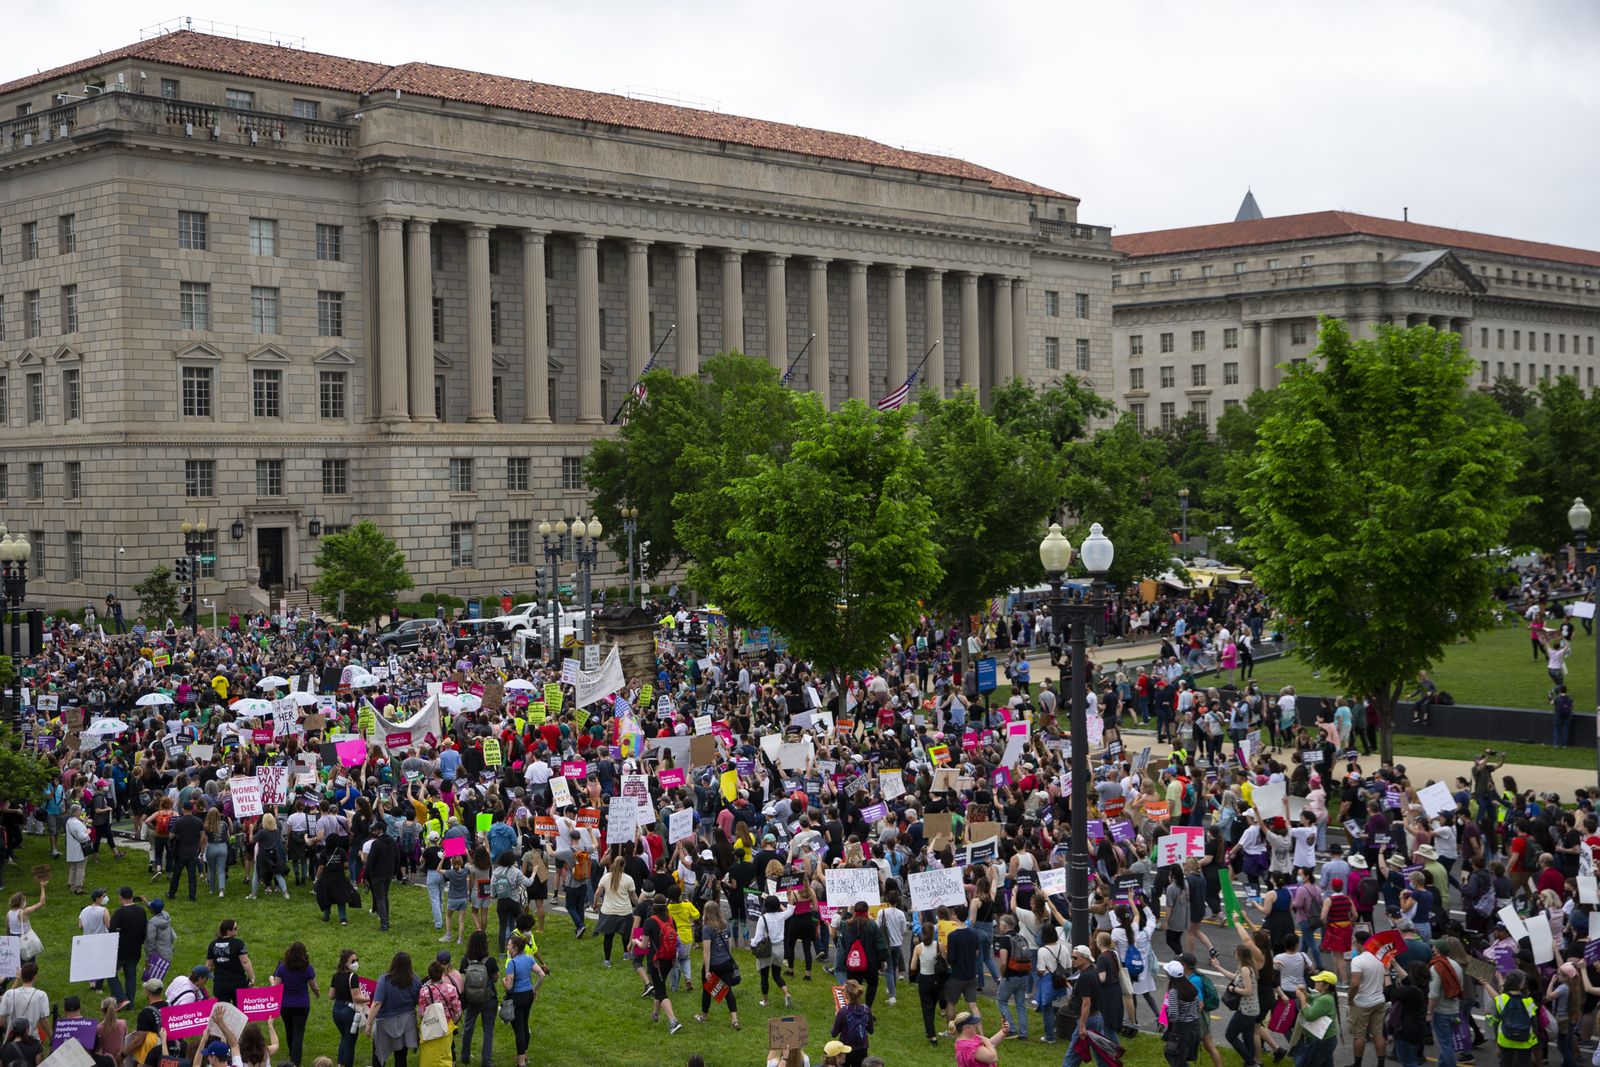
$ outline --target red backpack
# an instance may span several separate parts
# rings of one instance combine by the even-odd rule
[[[657,923],[659,934],[659,943],[654,955],[656,961],[662,963],[670,963],[675,961],[678,947],[678,938],[674,922],[669,919],[663,919],[658,916],[653,920]]]

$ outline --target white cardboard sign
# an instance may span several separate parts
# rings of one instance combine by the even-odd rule
[[[911,874],[909,880],[913,909],[917,911],[931,910],[942,906],[953,907],[964,907],[967,901],[963,886],[962,871],[958,868],[932,870]],[[830,900],[833,899],[830,885]]]

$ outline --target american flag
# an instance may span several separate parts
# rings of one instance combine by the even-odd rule
[[[908,397],[916,379],[917,372],[913,371],[899,388],[880,399],[877,404],[877,409],[882,412],[896,410],[903,404]]]
[[[785,387],[790,385],[794,376],[795,370],[795,365],[791,364],[782,377],[780,384]]]

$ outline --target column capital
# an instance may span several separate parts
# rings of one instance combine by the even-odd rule
[[[848,268],[851,274],[866,274],[871,264],[865,261],[853,260],[848,263]]]
[[[745,253],[745,249],[735,248],[725,248],[721,250],[720,255],[724,262],[737,261],[741,259]]]
[[[769,252],[764,253],[767,263],[776,264],[782,263],[791,258],[789,254],[778,252]]]
[[[491,228],[489,226],[477,223],[469,223],[464,226],[465,233],[468,240],[486,240],[489,234]]]
[[[424,218],[411,218],[406,221],[407,228],[412,232],[423,233],[429,233],[434,223],[433,220]]]
[[[982,276],[980,272],[967,270],[957,272],[964,283],[976,284]]]
[[[680,258],[690,258],[696,255],[702,246],[693,244],[680,244],[676,246],[676,255]]]
[[[891,263],[884,265],[883,269],[890,277],[904,277],[907,272],[907,268],[904,264]]]
[[[947,272],[941,268],[921,268],[926,276],[930,278],[942,278]]]
[[[381,230],[396,231],[402,230],[406,220],[402,216],[387,215],[377,217],[378,226]]]
[[[522,240],[525,245],[534,244],[543,244],[548,236],[548,232],[543,230],[531,228],[521,228],[520,232]]]
[[[597,248],[600,239],[598,236],[590,234],[574,234],[572,239],[576,247],[583,249]]]
[[[653,242],[639,238],[631,238],[626,241],[626,248],[631,252],[648,252]]]
[[[828,257],[811,257],[808,261],[808,265],[811,270],[818,271],[816,270],[826,271],[831,261]]]

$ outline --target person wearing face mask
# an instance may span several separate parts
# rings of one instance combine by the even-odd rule
[[[360,1027],[358,1021],[365,1016],[359,1009],[369,1002],[369,998],[357,981],[359,958],[355,949],[341,949],[337,967],[331,984],[332,1017],[340,1038],[337,1059],[338,1067],[354,1067],[355,1050]]]

